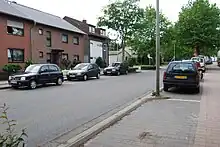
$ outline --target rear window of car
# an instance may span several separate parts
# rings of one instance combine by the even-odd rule
[[[189,72],[192,73],[190,72],[195,72],[195,66],[194,68],[193,63],[171,63],[168,68],[168,72],[172,72],[176,73],[183,72],[187,72],[185,73]]]

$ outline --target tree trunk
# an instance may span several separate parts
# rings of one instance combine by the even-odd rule
[[[200,53],[199,46],[197,45],[195,45],[194,52],[194,56],[198,56]]]

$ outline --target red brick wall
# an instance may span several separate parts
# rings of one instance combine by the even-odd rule
[[[60,49],[65,51],[62,53],[68,53],[68,56],[70,60],[73,60],[73,56],[75,55],[79,55],[81,61],[85,60],[84,59],[84,52],[85,36],[80,34],[75,33],[66,31],[59,29],[54,28],[42,25],[36,25],[32,31],[32,53],[33,61],[42,63],[46,62],[47,58],[46,54],[51,52],[51,49]],[[46,44],[46,31],[50,31],[51,33],[52,43],[52,47],[47,47]],[[68,44],[62,42],[62,34],[67,34],[68,36]],[[73,42],[73,36],[78,36],[79,38],[79,45],[74,45]],[[43,58],[39,58],[39,53],[40,51],[43,52]],[[43,35],[40,35],[39,32],[39,28],[43,29]]]
[[[25,21],[21,19],[16,18],[11,16],[8,16],[0,14],[0,72],[4,65],[8,63],[8,56],[7,52],[8,48],[15,48],[24,49],[24,54],[25,60],[27,60],[29,56],[30,40],[30,34],[31,22]],[[8,35],[7,32],[7,20],[11,20],[21,22],[25,23],[24,24],[24,36],[20,36]],[[21,65],[23,65],[22,63]]]

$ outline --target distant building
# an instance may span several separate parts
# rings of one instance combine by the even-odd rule
[[[86,33],[87,33],[85,45],[84,56],[84,61],[87,62],[95,62],[96,58],[101,57],[105,60],[106,63],[110,62],[108,60],[109,54],[108,56],[109,46],[110,39],[107,37],[106,30],[101,28],[96,28],[94,25],[88,24],[86,20],[80,21],[66,16],[64,19],[65,20],[70,23],[74,26],[80,29]]]
[[[37,63],[54,63],[59,65],[63,57],[71,60],[75,59],[84,60],[84,38],[86,33],[57,16],[46,13],[29,7],[12,2],[8,1],[0,0],[0,46],[1,45],[0,52],[1,50],[0,59],[0,67],[8,63],[20,63],[21,65],[27,60],[31,60]]]
[[[111,64],[115,62],[122,62],[122,49],[117,50],[119,51],[109,51],[109,64]],[[128,60],[130,58],[137,58],[137,57],[136,53],[131,49],[133,48],[127,47],[125,49],[125,60]]]

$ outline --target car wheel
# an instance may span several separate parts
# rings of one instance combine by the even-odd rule
[[[126,70],[125,74],[127,75],[128,74],[128,70]]]
[[[18,89],[18,86],[12,86],[13,89]]]
[[[118,71],[117,74],[117,76],[120,76],[120,71]]]
[[[88,76],[85,74],[83,77],[84,82],[85,81],[88,80]]]
[[[98,79],[100,79],[100,73],[98,73],[96,77]]]
[[[30,89],[36,89],[37,85],[36,81],[35,80],[31,80],[29,84]]]
[[[62,85],[63,81],[62,78],[59,77],[57,80],[56,84],[58,85]]]
[[[164,84],[163,88],[165,92],[168,92],[169,88],[167,84]]]
[[[195,90],[196,93],[200,93],[200,87],[197,87]]]

